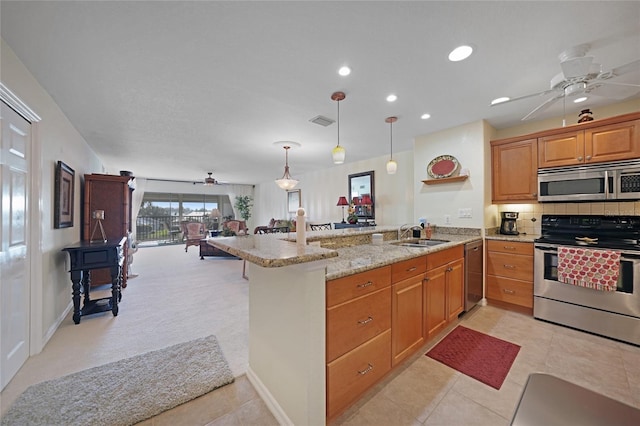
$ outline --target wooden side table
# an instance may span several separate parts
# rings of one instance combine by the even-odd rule
[[[203,260],[205,256],[233,257],[237,257],[217,248],[207,243],[207,239],[200,239],[199,251],[200,259]]]

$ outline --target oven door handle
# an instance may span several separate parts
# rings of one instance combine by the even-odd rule
[[[535,249],[540,251],[549,253],[552,252],[556,252],[558,251],[557,247],[539,246],[535,246]]]

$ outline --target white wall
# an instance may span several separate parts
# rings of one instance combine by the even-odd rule
[[[38,353],[56,329],[64,314],[71,304],[71,284],[69,275],[65,268],[66,255],[61,249],[80,240],[81,228],[81,184],[83,175],[89,173],[103,173],[103,167],[99,159],[61,111],[51,97],[38,83],[5,42],[1,39],[0,60],[0,77],[3,84],[43,119],[33,127],[36,146],[35,155],[40,151],[39,166],[31,174],[31,182],[33,190],[30,195],[39,201],[39,211],[35,211],[30,228],[41,235],[39,245],[31,244],[30,251],[32,262],[31,290],[37,301],[31,306],[38,321],[32,325],[32,353]],[[55,165],[59,159],[75,170],[74,213],[74,227],[58,229],[53,228],[54,178]]]
[[[486,131],[484,121],[478,121],[435,133],[417,137],[414,144],[414,176],[412,184],[415,189],[414,212],[414,221],[421,217],[426,218],[428,222],[440,226],[462,227],[469,228],[483,228],[485,204],[484,196],[485,178],[485,173],[490,173],[486,166],[485,157]],[[429,185],[423,184],[422,180],[430,179],[427,173],[427,167],[431,160],[441,155],[452,155],[458,160],[460,167],[469,169],[469,178],[464,181]],[[472,218],[458,218],[458,212],[462,208],[472,210]],[[446,216],[449,216],[450,223],[446,223]]]
[[[339,196],[347,196],[348,186],[348,175],[373,170],[375,174],[375,222],[380,225],[398,225],[413,221],[413,154],[410,150],[394,154],[394,158],[398,163],[398,172],[394,175],[388,175],[386,171],[387,156],[378,157],[353,163],[348,162],[349,153],[347,150],[347,163],[340,165],[328,164],[328,168],[320,171],[297,175],[295,171],[295,163],[290,163],[291,173],[300,182],[296,188],[301,190],[301,202],[306,211],[307,223],[341,222],[342,218],[342,208],[336,206]],[[266,225],[272,217],[278,219],[293,217],[286,210],[286,192],[281,189],[272,181],[267,181],[255,186],[255,207],[256,217],[251,226]]]

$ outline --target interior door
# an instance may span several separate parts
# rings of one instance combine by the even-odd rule
[[[29,355],[30,288],[28,238],[28,167],[30,152],[31,124],[3,102],[1,102],[0,119],[1,134],[0,139],[0,179],[2,214],[0,221],[0,292],[1,299],[0,326],[0,389],[3,389],[27,359]]]

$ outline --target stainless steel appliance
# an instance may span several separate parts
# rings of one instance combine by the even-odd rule
[[[592,201],[640,200],[640,160],[618,162],[556,168],[538,170],[538,202]]]
[[[640,346],[640,216],[550,215],[543,215],[541,223],[542,231],[541,237],[535,240],[534,265],[534,317],[634,344]],[[558,282],[558,250],[559,246],[586,246],[592,248],[605,250],[610,249],[621,253],[618,279],[615,291],[601,291]]]
[[[469,312],[483,297],[483,243],[482,240],[465,244],[465,304],[464,308],[465,312]]]
[[[516,212],[501,212],[501,224],[499,230],[500,234],[511,235],[518,235],[519,233],[517,229],[517,219],[520,213]]]

